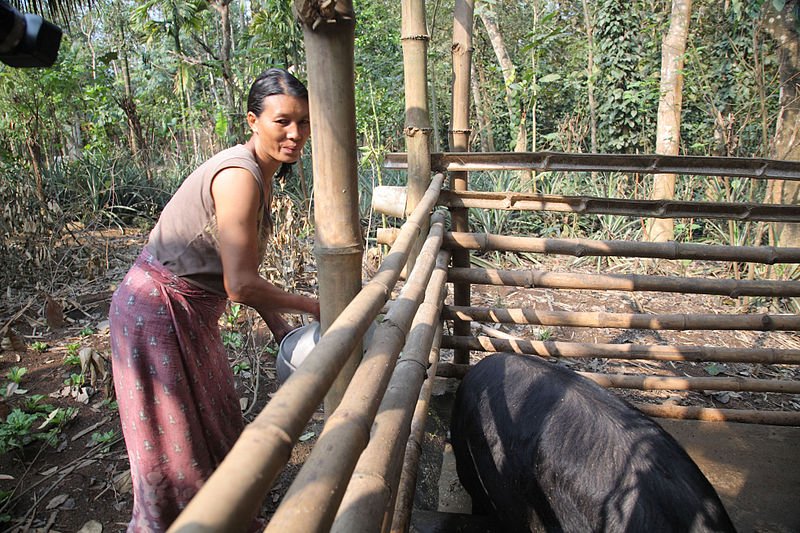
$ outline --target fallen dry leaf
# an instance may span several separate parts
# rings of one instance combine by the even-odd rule
[[[61,494],[52,498],[48,503],[45,510],[51,510],[56,508],[66,502],[69,497],[67,494]]]

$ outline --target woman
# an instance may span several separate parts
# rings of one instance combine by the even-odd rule
[[[310,133],[307,89],[284,69],[269,69],[254,82],[249,93],[247,119],[252,134],[248,142],[220,152],[196,169],[184,182],[164,209],[145,247],[112,299],[110,314],[113,373],[123,430],[130,461],[134,495],[133,514],[128,531],[165,531],[226,455],[243,429],[239,400],[217,324],[228,299],[256,308],[279,342],[290,328],[279,313],[295,311],[320,317],[318,300],[282,291],[257,273],[272,226],[270,207],[273,175],[287,173],[290,165],[298,160]]]

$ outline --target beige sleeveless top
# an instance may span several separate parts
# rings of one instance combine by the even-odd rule
[[[155,227],[151,232],[146,246],[159,262],[175,274],[194,284],[225,297],[222,264],[218,244],[218,236],[214,204],[211,193],[211,185],[214,177],[222,170],[234,167],[247,169],[252,175],[261,190],[257,231],[259,236],[259,262],[263,259],[272,225],[269,204],[264,203],[264,179],[252,152],[242,145],[236,145],[217,154],[205,162],[187,177],[164,208]],[[271,187],[267,188],[271,199]]]

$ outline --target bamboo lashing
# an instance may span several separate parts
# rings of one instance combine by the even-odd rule
[[[526,170],[543,171],[586,171],[640,173],[644,174],[665,173],[772,179],[800,180],[800,162],[795,161],[770,159],[696,156],[676,156],[637,154],[601,154],[545,152],[512,153],[490,152],[431,153],[432,171]],[[384,166],[389,169],[406,169],[406,153],[390,153],[384,157]]]
[[[535,288],[628,291],[651,291],[724,295],[733,298],[744,296],[760,296],[781,297],[800,296],[800,282],[796,281],[716,279],[698,278],[687,278],[667,276],[613,274],[591,274],[536,271],[520,271],[474,268],[450,268],[449,278],[450,282],[466,282],[473,284]]]
[[[435,334],[440,328],[439,317],[446,289],[446,271],[450,258],[448,252],[440,252],[436,261],[436,268],[430,278],[424,301],[417,312],[406,342],[376,416],[369,442],[361,455],[353,472],[331,530],[335,533],[348,533],[354,531],[380,531],[382,523],[390,521],[394,508],[393,504],[399,482],[406,444],[410,433],[413,411],[426,375]]]
[[[787,263],[800,263],[800,248],[765,246],[732,246],[669,242],[660,243],[627,241],[600,241],[588,239],[559,239],[509,236],[480,233],[451,232],[445,235],[445,248],[453,250],[503,251],[569,255],[578,257],[595,256],[610,256],[673,259],[710,260],[762,263],[766,264]]]
[[[643,390],[705,390],[747,392],[767,392],[796,394],[800,393],[800,382],[788,380],[774,380],[738,377],[689,377],[653,376],[618,374],[607,374],[588,372],[576,372],[606,388],[623,388]],[[462,379],[469,372],[469,365],[465,365],[450,363],[439,363],[438,374],[441,377],[456,377]]]
[[[527,211],[544,211],[583,214],[600,214],[662,218],[690,218],[723,219],[745,221],[767,221],[800,222],[800,206],[771,204],[722,202],[701,202],[670,200],[639,200],[582,196],[537,195],[513,192],[503,192],[455,191],[445,190],[440,197],[439,205],[450,207],[493,209]],[[401,187],[384,187],[376,187],[376,193],[382,197],[390,195],[401,196],[399,191],[379,191],[379,189],[405,189]],[[392,204],[387,201],[382,204],[388,208]]]
[[[320,532],[329,530],[359,456],[368,443],[374,418],[395,366],[397,356],[406,342],[411,325],[424,296],[435,266],[443,235],[443,214],[437,213],[431,218],[431,230],[415,265],[395,302],[375,330],[372,340],[343,397],[339,406],[329,418],[311,453],[306,460],[269,523],[265,532],[296,533]]]
[[[400,481],[396,495],[395,507],[390,530],[391,533],[407,533],[409,529],[417,481],[417,474],[423,445],[425,430],[433,383],[436,377],[438,364],[442,329],[440,324],[435,336],[429,359],[430,365],[428,369],[426,379],[421,389],[413,415],[409,438],[407,443]]]
[[[512,324],[525,324],[551,326],[646,329],[655,330],[749,330],[772,331],[791,331],[800,330],[800,316],[793,314],[778,315],[762,314],[739,315],[727,314],[646,314],[624,313],[548,311],[526,308],[489,308],[450,306],[444,306],[442,318],[470,321]]]
[[[206,531],[245,531],[258,511],[264,496],[289,458],[291,450],[337,375],[342,365],[356,345],[360,342],[371,323],[389,297],[407,260],[409,250],[419,231],[421,219],[427,219],[441,189],[444,175],[436,174],[423,199],[401,229],[400,235],[373,278],[343,311],[326,332],[304,362],[283,385],[253,422],[248,425],[224,460],[169,529],[183,533]]]
[[[715,347],[709,346],[684,346],[587,343],[562,342],[558,341],[535,341],[523,339],[504,339],[481,336],[477,337],[467,336],[443,336],[442,347],[452,349],[457,347],[474,351],[495,352],[505,352],[534,355],[545,357],[629,359],[661,361],[680,361],[703,362],[711,361],[727,363],[800,364],[800,350],[792,349]]]

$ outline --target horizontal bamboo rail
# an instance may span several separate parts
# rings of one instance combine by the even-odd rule
[[[431,170],[440,172],[492,170],[574,171],[623,172],[652,174],[657,173],[690,174],[697,175],[800,180],[800,163],[795,161],[752,158],[650,155],[646,154],[584,154],[549,152],[508,153],[492,152],[449,152],[451,153],[431,153]],[[384,167],[401,170],[407,168],[407,155],[403,153],[390,153],[384,157]]]
[[[767,392],[796,394],[800,393],[800,381],[770,379],[762,379],[739,377],[683,377],[607,374],[588,372],[578,372],[583,376],[593,380],[600,385],[607,388],[624,388],[644,390],[711,390],[745,392]]]
[[[395,508],[390,529],[390,533],[407,533],[409,529],[417,482],[417,476],[424,438],[425,429],[432,390],[432,386],[436,376],[439,360],[439,355],[442,329],[440,325],[435,336],[429,360],[430,365],[415,408],[411,424],[410,436],[406,445],[406,451],[396,498]]]
[[[474,268],[450,268],[448,281],[476,284],[536,288],[598,290],[671,292],[684,293],[724,295],[733,298],[744,296],[790,297],[800,295],[800,282],[796,281],[714,279],[673,277],[644,275],[568,273],[537,271],[520,271]]]
[[[453,319],[510,324],[528,324],[550,326],[647,329],[654,330],[730,330],[791,331],[800,330],[800,316],[794,314],[780,315],[758,314],[743,315],[721,314],[643,314],[623,313],[544,311],[535,309],[444,306],[442,318],[449,320]]]
[[[444,191],[440,194],[439,205],[448,207],[532,211],[544,211],[583,214],[600,214],[658,218],[690,218],[723,219],[746,221],[765,221],[800,222],[800,206],[792,205],[722,202],[700,202],[669,200],[637,200],[580,196],[537,195],[512,192]],[[394,201],[387,196],[379,207],[394,209],[393,204],[399,201],[396,196]],[[387,186],[375,188],[374,197]],[[380,192],[382,199],[387,193]]]
[[[390,520],[394,508],[393,504],[400,478],[406,445],[411,429],[411,422],[415,405],[428,369],[428,363],[434,341],[434,335],[440,328],[440,313],[446,291],[446,272],[450,257],[449,252],[440,252],[436,260],[436,266],[426,290],[424,301],[415,316],[408,337],[375,418],[369,442],[359,458],[331,529],[335,533],[349,533],[355,531],[379,531],[383,523]]]
[[[706,408],[694,406],[683,406],[667,404],[650,404],[637,402],[632,404],[639,410],[652,417],[701,420],[706,421],[729,422],[762,424],[788,426],[800,426],[800,412],[751,410]]]
[[[800,248],[764,246],[732,246],[669,242],[601,241],[588,239],[558,239],[508,236],[482,233],[450,232],[445,235],[445,248],[453,250],[503,251],[569,255],[578,257],[595,256],[610,256],[673,259],[708,260],[762,263],[766,264],[787,263],[800,263]]]
[[[265,532],[295,533],[327,532],[331,527],[354,468],[370,437],[370,430],[393,371],[398,355],[405,344],[414,318],[425,294],[435,266],[443,235],[443,215],[440,211],[432,216],[430,233],[399,296],[373,334],[373,338],[338,407],[328,419],[318,440],[269,523]]]
[[[737,377],[686,377],[607,374],[588,372],[576,372],[606,388],[623,388],[643,390],[710,390],[744,392],[768,392],[794,394],[800,393],[800,381],[784,380],[773,380]],[[462,380],[469,370],[469,364],[440,363],[437,375],[441,377],[456,377]]]
[[[173,524],[168,531],[184,533],[206,531],[245,531],[260,508],[264,496],[289,458],[292,449],[349,355],[361,340],[380,309],[388,299],[408,258],[409,249],[416,239],[419,229],[435,205],[444,177],[440,173],[433,178],[423,199],[404,225],[397,240],[373,278],[330,326],[306,360],[278,391],[254,421],[248,425],[224,460]]]
[[[523,339],[509,339],[463,336],[459,337],[443,336],[442,347],[452,349],[457,348],[488,352],[506,352],[533,355],[544,357],[634,359],[661,361],[720,362],[727,363],[800,364],[800,350],[790,350],[767,348],[742,348],[699,346],[642,345],[628,344],[579,343],[552,341],[534,341]]]

